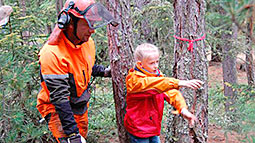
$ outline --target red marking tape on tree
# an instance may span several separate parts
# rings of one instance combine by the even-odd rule
[[[189,42],[188,52],[189,51],[193,52],[193,43],[196,41],[204,40],[206,36],[207,35],[205,35],[200,38],[192,40],[185,38],[178,37],[174,35],[173,37],[177,39],[182,41],[186,41]]]

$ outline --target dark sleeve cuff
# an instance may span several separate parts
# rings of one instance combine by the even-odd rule
[[[106,68],[102,65],[94,65],[92,69],[92,76],[97,76],[104,77],[105,69]]]

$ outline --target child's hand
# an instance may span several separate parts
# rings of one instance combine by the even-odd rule
[[[196,116],[191,113],[185,108],[183,108],[181,112],[182,116],[186,119],[187,119],[189,123],[189,127],[192,128],[194,127],[195,123],[197,120]]]
[[[194,80],[179,80],[179,86],[188,87],[193,89],[197,89],[201,87],[202,85],[203,83],[204,85],[204,82],[200,80],[192,79]]]

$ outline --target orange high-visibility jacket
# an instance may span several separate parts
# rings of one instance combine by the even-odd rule
[[[165,77],[161,74],[154,74],[150,73],[138,66],[134,67],[136,68],[130,70],[128,75],[126,78],[127,93],[126,100],[127,105],[126,110],[124,121],[124,125],[128,132],[133,135],[138,137],[145,138],[154,136],[158,136],[160,135],[162,116],[163,116],[164,100],[165,100],[173,106],[174,106],[178,113],[181,113],[182,108],[188,108],[183,97],[177,89],[179,88],[178,84],[179,80],[177,79]]]
[[[61,33],[59,41],[57,45],[53,45],[45,44],[41,50],[39,54],[40,71],[41,79],[41,89],[38,95],[37,100],[37,108],[43,117],[47,116],[49,113],[58,112],[60,120],[65,133],[67,135],[78,132],[77,124],[74,119],[74,114],[82,115],[87,109],[88,105],[87,105],[90,95],[87,89],[91,78],[92,72],[92,68],[98,70],[94,65],[95,61],[95,47],[94,42],[91,38],[86,42],[80,45],[75,45],[69,41],[63,33]],[[100,70],[104,72],[104,69]],[[93,73],[96,75],[97,73]]]

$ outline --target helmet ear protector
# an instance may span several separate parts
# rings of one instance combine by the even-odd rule
[[[61,29],[65,29],[69,24],[71,19],[69,14],[68,13],[69,10],[74,8],[75,3],[72,1],[71,1],[66,9],[65,9],[58,15],[58,19],[57,23],[59,28]]]

